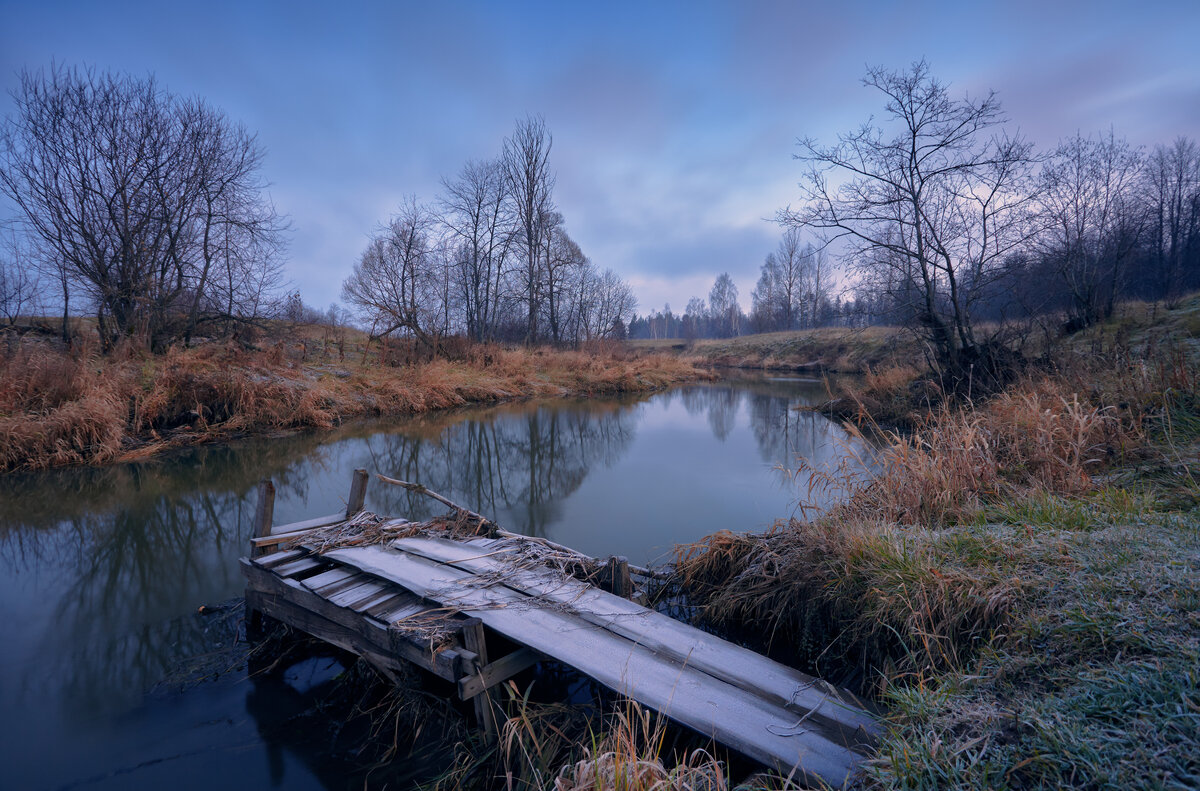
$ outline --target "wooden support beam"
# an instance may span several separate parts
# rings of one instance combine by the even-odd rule
[[[273,518],[275,491],[273,483],[270,479],[262,479],[258,486],[258,498],[254,520],[253,538],[263,538],[270,535]],[[258,557],[269,551],[266,547],[256,546],[252,544],[251,557]]]
[[[631,599],[634,593],[634,589],[630,573],[630,568],[627,558],[620,556],[612,556],[607,560],[606,575],[609,589],[611,593],[626,599]]]
[[[368,472],[364,469],[359,468],[354,471],[352,479],[352,484],[348,500],[345,513],[346,518],[350,518],[364,509],[365,502],[366,491],[369,478]]]
[[[540,658],[539,653],[527,648],[521,648],[481,668],[478,672],[460,679],[458,683],[460,697],[465,700],[470,699],[501,683],[538,662]]]
[[[475,675],[480,674],[483,668],[488,665],[488,658],[483,623],[479,618],[469,618],[463,624],[461,632],[461,641],[466,650],[474,653],[473,670]],[[485,690],[472,697],[477,720],[488,742],[494,742],[499,738],[491,694]]]

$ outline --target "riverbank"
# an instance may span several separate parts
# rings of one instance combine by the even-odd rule
[[[265,350],[248,350],[238,345],[212,343],[159,355],[130,353],[102,356],[86,351],[69,352],[41,339],[26,339],[0,355],[0,472],[85,464],[103,464],[143,458],[171,448],[294,429],[328,428],[357,416],[401,416],[460,406],[530,398],[648,392],[704,376],[689,361],[666,355],[628,357],[613,349],[584,352],[480,346],[464,350],[455,361],[441,359],[398,366],[338,359],[332,354],[310,354],[310,345],[280,343]]]
[[[913,335],[895,327],[868,327],[862,328],[827,327],[815,329],[765,333],[722,339],[698,339],[690,342],[679,339],[634,340],[629,342],[630,348],[645,353],[665,353],[690,358],[700,365],[723,368],[740,368],[781,372],[838,373],[861,373],[898,364],[911,364],[922,359],[920,347]]]
[[[1194,338],[1186,333],[1147,331],[1106,349],[1076,338],[1091,353],[1064,360],[1053,372],[1027,376],[986,403],[939,410],[912,434],[892,436],[871,477],[843,468],[826,471],[813,485],[847,492],[846,502],[813,521],[785,520],[763,535],[718,534],[680,549],[675,582],[711,627],[793,662],[802,669],[875,695],[890,711],[891,728],[866,783],[879,788],[1054,788],[1187,787],[1200,775],[1200,402]]]

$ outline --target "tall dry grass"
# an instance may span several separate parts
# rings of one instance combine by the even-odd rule
[[[161,449],[253,433],[300,428],[328,428],[354,416],[407,415],[468,404],[527,398],[651,391],[701,375],[690,363],[668,355],[628,359],[619,350],[591,353],[537,349],[506,349],[496,346],[467,347],[455,360],[440,359],[406,366],[379,365],[367,359],[346,365],[340,358],[317,356],[306,341],[290,348],[284,341],[261,351],[247,350],[235,344],[207,344],[191,349],[171,349],[157,357],[129,350],[103,357],[85,348],[69,353],[46,342],[33,339],[0,353],[0,471],[101,463],[147,455]]]
[[[719,534],[678,549],[675,582],[708,622],[780,653],[785,660],[827,676],[853,678],[868,689],[879,690],[901,679],[921,682],[965,663],[1007,622],[1045,569],[1067,561],[1044,532],[982,529],[983,522],[1003,504],[1080,498],[1094,489],[1097,474],[1144,451],[1151,437],[1195,419],[1197,372],[1181,355],[1163,350],[1157,353],[1079,362],[1055,376],[1027,377],[985,403],[941,408],[913,433],[886,433],[883,447],[867,457],[848,458],[835,470],[809,470],[812,489],[832,489],[846,496],[842,503],[810,521],[782,521],[764,535]]]
[[[576,761],[564,765],[558,772],[552,787],[555,791],[724,791],[731,787],[725,766],[705,750],[693,750],[669,767],[664,760],[663,747],[666,734],[666,722],[662,716],[644,708],[634,701],[625,700],[612,716],[607,731],[584,746],[583,753]]]

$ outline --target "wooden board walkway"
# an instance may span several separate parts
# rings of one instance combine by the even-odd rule
[[[840,786],[868,754],[879,733],[879,723],[860,701],[824,682],[546,566],[531,562],[528,543],[515,539],[455,539],[419,534],[375,545],[334,548],[318,554],[303,542],[304,531],[342,522],[348,517],[335,515],[304,528],[260,526],[257,549],[269,552],[241,561],[248,581],[247,606],[366,658],[385,671],[409,662],[457,684],[461,697],[474,700],[484,728],[495,730],[487,690],[544,657],[562,662],[606,686],[773,769]],[[489,663],[486,634],[499,634],[520,648]],[[289,533],[297,548],[271,552],[271,537]]]

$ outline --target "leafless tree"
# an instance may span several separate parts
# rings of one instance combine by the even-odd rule
[[[441,200],[441,216],[458,246],[455,262],[455,278],[464,309],[468,335],[478,341],[493,337],[498,319],[505,275],[514,235],[509,215],[508,183],[500,161],[469,161],[455,179],[442,179],[444,194]]]
[[[14,227],[0,228],[0,317],[4,318],[10,326],[15,325],[19,317],[28,313],[33,307],[37,299],[39,287],[37,272],[32,255],[21,236]]]
[[[552,138],[541,116],[531,116],[519,122],[512,136],[505,140],[502,157],[503,171],[525,261],[521,279],[521,297],[527,308],[526,343],[532,343],[538,336],[539,295],[541,252],[549,223],[555,212],[553,197],[555,177],[549,166],[549,156],[552,146]]]
[[[1139,152],[1111,133],[1088,138],[1078,134],[1060,143],[1043,167],[1038,190],[1044,229],[1040,239],[1042,252],[1070,297],[1071,325],[1081,329],[1111,315],[1117,297],[1122,293],[1143,229],[1145,215],[1138,205],[1136,188],[1141,176],[1141,158]]]
[[[709,295],[709,313],[714,324],[715,333],[720,337],[731,337],[737,335],[740,329],[740,321],[743,315],[738,302],[738,290],[728,273],[722,273],[716,279]]]
[[[261,195],[262,185],[255,176],[262,157],[252,136],[200,100],[180,100],[161,89],[154,80],[55,67],[46,72],[24,72],[14,96],[17,112],[4,126],[0,173],[0,189],[16,204],[27,232],[38,241],[42,258],[56,266],[63,293],[64,333],[74,285],[81,288],[95,313],[102,343],[109,349],[120,337],[140,336],[155,349],[192,330],[198,321],[218,247],[212,243],[213,232],[238,226],[237,251],[243,269],[249,266],[244,235],[253,236],[262,260],[270,260],[281,243],[282,222]],[[255,272],[267,280],[272,270],[269,265]]]
[[[802,188],[803,205],[781,211],[778,219],[788,227],[814,229],[829,243],[841,240],[853,270],[873,277],[888,269],[887,278],[913,290],[915,326],[933,349],[933,362],[953,381],[961,381],[979,366],[990,367],[991,348],[979,336],[971,309],[995,287],[1002,260],[1031,236],[1029,216],[1031,155],[1029,143],[1000,131],[1005,118],[993,93],[980,100],[952,98],[946,87],[933,78],[924,60],[901,73],[871,68],[863,83],[884,93],[889,124],[886,129],[869,121],[856,131],[839,136],[838,144],[827,148],[810,138],[801,140],[799,158],[809,165]]]
[[[1149,206],[1153,261],[1157,276],[1156,292],[1172,303],[1177,302],[1187,284],[1192,285],[1200,278],[1200,220],[1200,150],[1195,141],[1180,136],[1169,146],[1158,146],[1149,158],[1146,169],[1146,190]],[[1188,283],[1189,270],[1193,281]]]
[[[359,262],[342,286],[342,299],[356,307],[373,328],[372,333],[376,338],[403,331],[432,349],[436,344],[437,319],[443,308],[438,300],[439,292],[438,252],[434,215],[413,196],[404,201],[396,214],[371,239]]]

